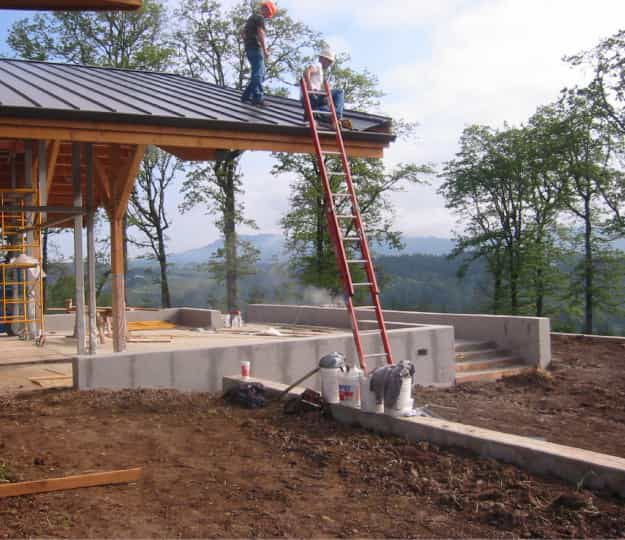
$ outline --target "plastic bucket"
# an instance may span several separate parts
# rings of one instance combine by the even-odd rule
[[[360,376],[363,372],[355,368],[350,368],[347,372],[339,374],[338,378],[339,398],[340,402],[342,405],[354,408],[360,408]]]
[[[360,379],[360,390],[361,408],[363,412],[378,413],[384,413],[384,402],[377,404],[376,395],[370,388],[370,377],[366,376],[362,376]]]
[[[409,376],[403,378],[397,402],[391,407],[385,407],[385,413],[391,416],[400,416],[408,414],[412,411],[414,402],[412,398],[412,378]]]
[[[340,368],[320,368],[322,394],[323,398],[327,403],[334,404],[338,404],[340,401],[339,392],[338,377],[340,372]]]

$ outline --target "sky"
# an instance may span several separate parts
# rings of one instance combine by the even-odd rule
[[[395,143],[385,154],[385,165],[390,169],[399,162],[439,165],[453,158],[463,127],[476,123],[500,127],[506,122],[515,125],[525,122],[537,108],[556,99],[561,89],[584,81],[588,74],[567,65],[561,58],[593,47],[600,40],[616,32],[625,20],[625,2],[619,0],[411,0],[278,0],[278,6],[322,33],[336,51],[350,54],[353,68],[369,70],[377,76],[384,92],[381,113],[419,123],[416,138]],[[285,176],[273,177],[270,173],[272,159],[268,153],[247,152],[242,159],[244,194],[247,217],[254,219],[263,233],[281,233],[279,220],[287,210],[291,179]],[[449,237],[457,227],[457,217],[452,215],[436,192],[438,182],[434,177],[428,186],[410,186],[405,192],[393,195],[396,229],[408,236],[428,236]],[[173,225],[170,234],[169,251],[177,252],[205,245],[219,236],[210,216],[200,209],[181,215],[178,209],[178,188],[168,203]],[[0,23],[0,53],[7,55],[6,36],[10,24],[25,13],[2,12]],[[242,233],[253,232],[242,227]]]

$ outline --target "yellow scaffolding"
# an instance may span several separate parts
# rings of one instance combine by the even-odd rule
[[[31,186],[11,187],[0,187],[0,325],[7,327],[25,339],[40,341],[43,335],[44,308],[41,231],[42,213],[32,211],[32,207],[40,205],[39,182],[34,179]],[[10,182],[17,183],[14,177]],[[0,185],[5,183],[0,178]]]

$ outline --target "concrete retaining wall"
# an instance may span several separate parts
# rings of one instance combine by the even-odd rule
[[[166,309],[143,311],[134,311],[130,310],[126,312],[127,322],[154,321],[165,321],[174,323],[181,326],[217,329],[223,327],[223,322],[219,311],[205,309],[185,308],[171,308]],[[46,331],[59,332],[72,332],[74,327],[75,314],[56,314],[54,315],[45,315],[45,325]]]
[[[455,339],[462,339],[494,342],[499,348],[508,350],[518,355],[529,365],[545,368],[551,361],[550,321],[546,318],[480,315],[476,314],[449,314],[384,310],[384,316],[390,328],[396,327],[398,323],[416,325],[448,325],[453,327]],[[302,306],[274,305],[249,305],[247,319],[252,322],[275,324],[284,323],[310,325],[349,327],[348,315],[344,308],[329,308]],[[359,310],[359,320],[375,319],[371,310]]]
[[[339,422],[360,426],[378,433],[398,436],[410,441],[428,441],[439,446],[468,449],[480,456],[495,459],[518,466],[530,472],[541,475],[556,477],[572,485],[581,485],[598,490],[606,490],[625,498],[625,459],[576,448],[447,421],[439,419],[418,417],[406,418],[395,418],[382,414],[369,413],[339,405],[331,405],[333,417]],[[287,388],[272,381],[259,380],[266,388],[270,395],[277,395]],[[239,377],[224,379],[224,390],[239,385]],[[304,389],[296,387],[289,395],[299,395]]]
[[[252,364],[252,373],[256,376],[289,384],[318,366],[319,357],[334,351],[342,352],[350,360],[356,359],[356,353],[351,333],[342,335],[279,340],[277,342],[161,352],[133,353],[77,357],[73,362],[75,387],[82,390],[101,388],[113,389],[136,388],[170,388],[186,391],[216,392],[221,390],[223,376],[238,374],[241,360],[249,360]],[[431,326],[426,328],[400,329],[389,332],[392,347],[397,358],[412,360],[416,367],[416,380],[423,385],[452,386],[455,378],[455,366],[453,344],[453,328]],[[382,352],[378,333],[364,333],[363,343],[368,353]],[[318,376],[306,382],[309,387],[320,388],[320,380]]]

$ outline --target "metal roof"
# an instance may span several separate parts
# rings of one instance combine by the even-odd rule
[[[134,123],[169,125],[178,127],[228,129],[280,133],[301,133],[308,130],[303,120],[303,109],[299,100],[277,97],[266,97],[268,107],[259,107],[240,103],[240,91],[173,74],[9,59],[0,59],[0,116]],[[352,120],[353,132],[344,132],[345,139],[393,140],[390,118],[347,110],[344,116]]]

